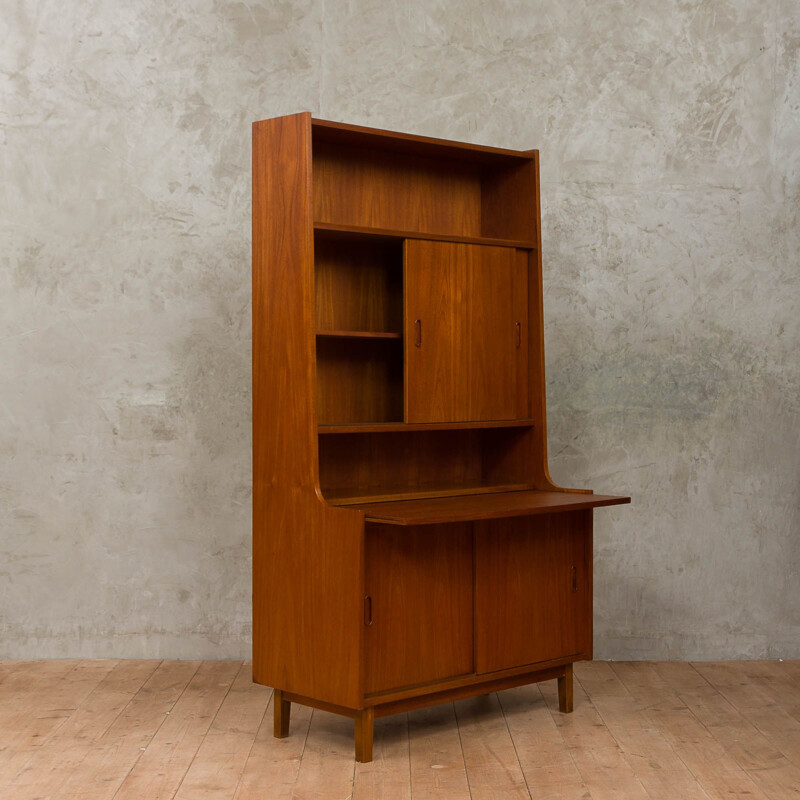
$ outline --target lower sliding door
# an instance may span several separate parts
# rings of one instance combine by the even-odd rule
[[[592,535],[592,511],[579,511],[566,513],[475,522],[475,629],[476,672],[485,673],[570,656],[591,657],[592,641],[591,539]]]
[[[471,523],[412,527],[367,524],[365,555],[366,564],[365,633],[366,664],[365,693],[371,694],[440,680],[473,672],[473,540]]]

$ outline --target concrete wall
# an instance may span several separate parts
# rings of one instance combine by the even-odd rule
[[[800,657],[800,5],[794,0],[592,2],[491,0],[237,2],[136,0],[0,0],[0,656],[244,657],[250,650],[250,121],[305,109],[326,118],[511,147],[541,148],[551,463],[557,481],[634,496],[633,506],[596,512],[596,656],[606,658]]]

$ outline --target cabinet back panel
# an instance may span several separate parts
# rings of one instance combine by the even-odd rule
[[[504,168],[485,171],[482,186],[482,235],[489,237],[532,240],[536,241],[538,237],[538,218],[536,206],[536,164],[534,160],[530,160]]]
[[[459,486],[481,484],[481,431],[457,431],[357,434],[347,434],[320,437],[320,480],[323,491],[332,490],[338,493],[351,489],[358,491],[405,487],[426,488],[444,485]]]
[[[492,429],[419,432],[345,434],[319,437],[320,486],[324,494],[333,499],[350,496],[392,494],[466,489],[529,483],[530,468],[526,455],[525,439],[527,432],[516,429]]]
[[[402,249],[399,243],[387,243],[367,241],[356,242],[317,238],[315,239],[316,295],[316,318],[317,330],[343,330],[400,332],[402,327]]]
[[[393,154],[320,142],[313,147],[313,206],[314,220],[320,222],[464,236],[481,236],[481,171],[479,166],[463,162],[438,160],[403,154]]]
[[[317,339],[317,400],[318,422],[322,424],[401,421],[403,414],[403,361],[400,340]]]

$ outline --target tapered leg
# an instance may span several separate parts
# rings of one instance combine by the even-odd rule
[[[374,723],[374,708],[368,707],[357,712],[355,719],[355,751],[356,761],[364,763],[372,761]]]
[[[290,719],[291,703],[283,697],[283,691],[275,689],[273,697],[274,711],[274,738],[284,738],[288,736]]]
[[[568,664],[565,671],[565,675],[557,679],[558,687],[559,710],[563,713],[571,713],[573,710],[573,664]]]

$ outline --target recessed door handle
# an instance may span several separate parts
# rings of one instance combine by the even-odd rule
[[[572,567],[572,591],[576,593],[578,588],[577,577],[577,569],[574,564]]]
[[[371,596],[365,596],[364,601],[364,626],[371,626],[372,622],[372,600]]]
[[[521,322],[515,322],[516,332],[516,347],[518,350],[521,346]]]
[[[421,319],[416,319],[414,323],[416,330],[415,347],[421,347],[422,341]]]

